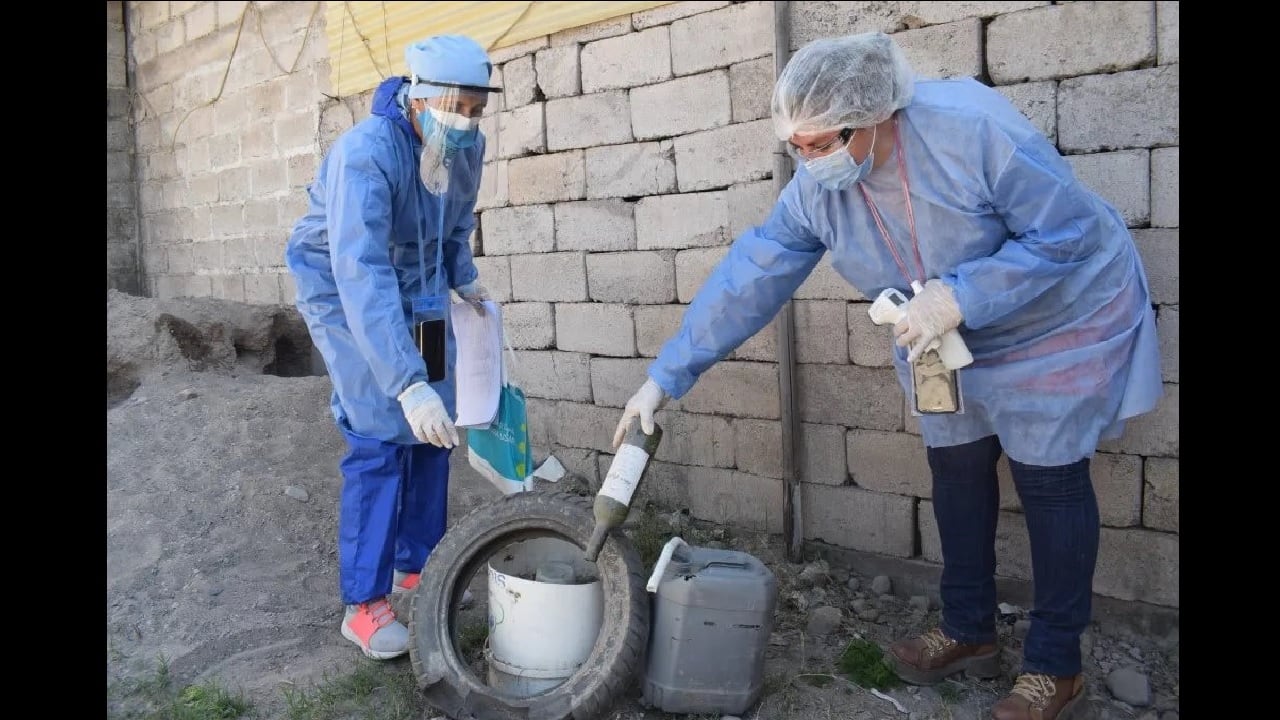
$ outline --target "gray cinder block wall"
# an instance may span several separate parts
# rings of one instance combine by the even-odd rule
[[[126,36],[123,20],[123,3],[117,0],[107,2],[107,240],[106,255],[107,287],[135,295],[143,293],[138,243],[139,237],[136,201],[137,197],[134,170],[135,155],[134,134],[130,121],[130,92],[127,81]]]
[[[610,432],[648,363],[676,328],[686,304],[739,232],[766,217],[773,200],[769,96],[774,82],[771,2],[682,2],[542,37],[492,52],[504,91],[483,122],[499,139],[490,143],[473,244],[483,280],[502,303],[539,459],[550,453],[597,484],[610,465]],[[1178,27],[1176,2],[793,2],[793,48],[818,37],[876,29],[894,34],[923,75],[975,77],[1000,89],[1067,155],[1076,172],[1120,209],[1134,233],[1149,275],[1163,344],[1166,397],[1155,413],[1131,423],[1123,439],[1106,444],[1093,465],[1104,528],[1095,591],[1104,596],[1178,607]],[[314,31],[299,70],[288,77],[272,66],[259,43],[232,65],[233,84],[197,128],[183,127],[171,156],[155,134],[168,120],[137,125],[146,277],[157,294],[223,295],[270,303],[292,298],[279,253],[319,154],[338,133],[368,113],[368,96],[323,102],[329,65]],[[867,299],[839,279],[825,260],[795,295],[805,537],[889,557],[940,561],[925,452],[890,365],[887,333],[866,318]],[[775,329],[772,324],[703,376],[692,392],[661,415],[667,432],[644,492],[655,500],[706,519],[781,532],[782,491]],[[179,76],[214,78],[224,69],[238,3],[152,3],[137,15],[139,88],[172,118],[211,94],[176,93]],[[1002,461],[1003,511],[999,528],[999,574],[1029,580],[1028,540],[1007,467]],[[257,3],[274,22],[277,53],[296,53],[310,8],[306,3]],[[216,4],[214,30],[203,20]]]

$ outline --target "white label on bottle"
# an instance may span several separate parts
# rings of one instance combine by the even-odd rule
[[[623,444],[615,456],[600,490],[601,493],[616,500],[624,505],[629,506],[632,497],[649,456],[642,448],[634,445]]]

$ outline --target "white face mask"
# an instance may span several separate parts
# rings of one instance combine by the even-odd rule
[[[428,110],[437,125],[447,130],[452,130],[466,133],[478,129],[479,118],[472,118],[461,115],[457,113],[442,111],[432,107],[428,106]]]

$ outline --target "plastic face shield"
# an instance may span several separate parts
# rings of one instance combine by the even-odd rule
[[[434,194],[441,195],[448,191],[450,170],[457,151],[473,146],[478,140],[478,124],[488,101],[488,92],[456,86],[446,86],[422,82],[436,94],[416,104],[415,120],[422,133],[423,145],[420,167],[420,176],[427,189]]]

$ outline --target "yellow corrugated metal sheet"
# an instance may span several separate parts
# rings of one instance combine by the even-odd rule
[[[507,2],[495,0],[487,2],[398,2],[329,0],[326,9],[326,31],[330,56],[332,85],[336,94],[343,97],[373,88],[386,76],[408,73],[404,61],[404,48],[411,42],[434,34],[457,33],[468,35],[490,50],[559,31],[667,4],[671,2],[585,2],[581,1]]]

